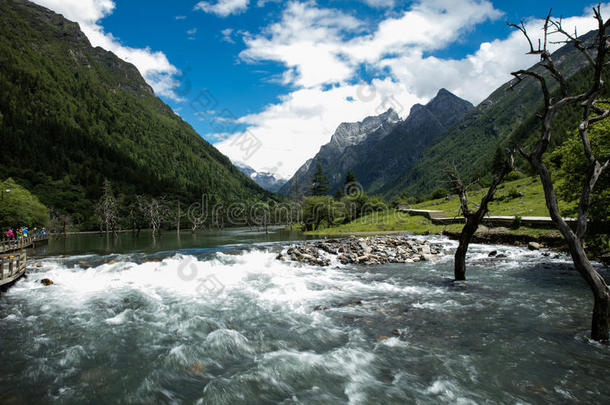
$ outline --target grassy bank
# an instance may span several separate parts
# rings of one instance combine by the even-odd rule
[[[412,216],[393,209],[389,209],[384,211],[370,214],[357,219],[349,223],[308,232],[306,234],[323,236],[334,235],[399,233],[403,232],[415,234],[439,234],[444,232],[453,233],[461,232],[462,224],[441,225],[433,224],[429,219],[418,216]],[[536,216],[548,216],[544,200],[543,191],[538,178],[525,178],[501,184],[496,194],[496,198],[489,206],[489,215]],[[546,239],[560,237],[558,231],[551,229],[531,228],[522,226],[516,229],[492,229],[486,232],[492,241],[495,235],[513,235],[516,240],[520,238],[542,238]],[[411,205],[410,208],[420,209],[441,210],[451,217],[458,215],[459,211],[459,200],[456,195],[445,198],[427,201]],[[471,192],[469,196],[472,203],[478,204],[487,189],[483,189]],[[560,202],[560,207],[566,207],[565,203]]]
[[[489,204],[489,215],[532,216],[549,216],[545,203],[544,193],[538,177],[528,177],[521,179],[504,183],[499,186],[494,197],[494,201]],[[452,217],[458,215],[459,211],[459,199],[454,195],[448,199],[444,198],[422,202],[412,206],[412,208],[419,209],[430,209],[443,211]],[[469,201],[476,204],[480,202],[483,196],[487,192],[487,188],[483,188],[469,193]],[[569,208],[567,203],[559,201],[560,210],[564,211]],[[477,207],[473,204],[472,208]]]

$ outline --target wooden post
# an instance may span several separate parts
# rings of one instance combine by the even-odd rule
[[[10,278],[13,274],[13,270],[14,264],[13,259],[10,255],[9,257],[9,276]]]

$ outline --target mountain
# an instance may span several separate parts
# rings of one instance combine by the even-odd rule
[[[391,110],[377,117],[369,117],[360,123],[341,124],[327,145],[322,146],[318,154],[307,162],[279,192],[289,195],[295,191],[295,184],[300,184],[299,190],[301,194],[310,183],[315,166],[313,162],[320,161],[329,179],[331,190],[342,187],[347,170],[351,170],[365,190],[370,193],[375,193],[387,183],[392,181],[414,164],[420,157],[423,149],[441,135],[473,107],[471,103],[456,96],[442,88],[436,96],[425,105],[417,104],[412,107],[409,115],[404,121],[400,120],[395,112]]]
[[[496,147],[507,147],[511,140],[519,140],[520,144],[529,143],[536,138],[539,121],[535,116],[542,104],[542,96],[538,82],[531,78],[527,78],[511,90],[513,81],[509,81],[498,88],[486,99],[456,122],[444,135],[439,137],[422,151],[421,158],[394,180],[381,185],[375,190],[389,198],[405,192],[415,196],[427,193],[444,184],[443,169],[450,163],[455,165],[464,178],[488,175]],[[555,51],[552,56],[557,66],[569,80],[570,85],[577,83],[576,78],[586,73],[587,62],[572,45],[568,44]],[[568,136],[574,125],[566,125],[564,129],[554,135],[554,141],[559,144]],[[538,63],[529,69],[550,77]],[[582,37],[585,42],[592,40],[597,32],[593,31]],[[578,116],[578,112],[573,109],[563,114]],[[557,89],[557,85],[550,80],[552,92]],[[555,121],[567,122],[565,119]]]
[[[396,112],[390,109],[384,113],[377,116],[370,116],[359,122],[351,123],[343,123],[338,126],[329,143],[323,145],[315,156],[300,167],[290,180],[279,190],[280,194],[292,196],[301,196],[307,194],[310,186],[312,177],[315,171],[315,162],[320,161],[329,179],[331,188],[342,183],[346,172],[354,162],[350,158],[350,153],[353,147],[368,142],[374,142],[381,139],[389,133],[400,120]]]
[[[260,186],[265,189],[271,192],[277,192],[287,181],[286,179],[278,178],[271,173],[265,172],[258,172],[251,167],[245,164],[237,162],[234,162],[234,165],[243,173],[250,178]]]
[[[417,104],[412,107],[408,117],[397,125],[387,136],[373,144],[362,144],[354,148],[351,169],[366,191],[372,194],[381,193],[384,185],[393,181],[415,164],[421,157],[425,148],[433,142],[447,135],[447,130],[474,107],[471,103],[456,96],[445,89],[441,89],[434,98],[425,105]]]
[[[188,203],[199,200],[202,193],[213,194],[223,200],[271,196],[231,164],[230,160],[203,139],[154,94],[135,67],[99,47],[93,48],[77,24],[47,9],[23,0],[1,0],[0,5],[0,134],[0,178],[12,177],[35,194],[46,205],[71,214],[83,228],[95,227],[94,207],[105,179],[109,179],[120,198],[128,200],[137,194],[162,195]]]

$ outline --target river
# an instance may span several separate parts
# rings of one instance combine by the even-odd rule
[[[128,233],[113,241],[93,234],[54,241],[35,253],[28,276],[0,296],[0,404],[58,403],[145,404],[349,404],[471,404],[608,403],[610,399],[608,372],[610,349],[587,339],[592,304],[589,291],[565,255],[552,252],[548,255],[518,247],[471,245],[467,283],[451,283],[452,258],[448,255],[439,261],[363,267],[334,264],[326,268],[276,261],[277,250],[302,235],[274,230],[268,234],[241,229],[195,235],[166,234],[154,241],[146,234],[135,240]],[[456,248],[453,241],[434,236],[426,237],[443,244],[448,252]],[[507,255],[503,258],[488,258],[491,249]],[[50,278],[55,284],[43,287],[41,279]]]

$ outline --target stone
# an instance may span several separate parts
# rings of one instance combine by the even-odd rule
[[[497,250],[492,250],[494,251],[489,252],[488,257],[494,257],[498,254]]]
[[[205,371],[205,365],[199,362],[194,362],[194,363],[190,365],[187,369],[188,372],[194,375],[202,375]]]
[[[483,225],[479,225],[477,228],[476,232],[479,233],[488,233],[490,231],[488,227]]]
[[[41,280],[41,284],[45,285],[46,286],[53,285],[54,283],[51,279],[47,278],[45,278]]]
[[[535,242],[529,242],[528,245],[528,249],[531,250],[538,250],[542,248],[542,247],[539,243]]]
[[[421,256],[421,260],[424,261],[436,261],[441,259],[437,256],[436,256],[429,254],[422,254]]]
[[[400,333],[398,329],[393,329],[392,332],[392,334],[397,335],[397,336],[401,334]]]
[[[495,257],[498,258],[505,258],[507,257],[504,253],[500,253]]]
[[[42,262],[37,262],[35,265],[35,267],[39,267],[38,268],[42,267]]]

